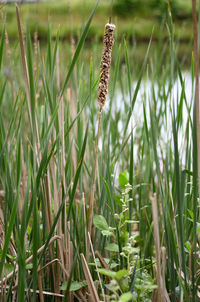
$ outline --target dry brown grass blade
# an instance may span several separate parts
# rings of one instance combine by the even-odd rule
[[[73,245],[71,241],[70,240],[70,220],[67,224],[67,235],[66,242],[67,246],[66,257],[66,269],[68,273],[69,276],[71,271],[72,270],[73,258]],[[71,293],[69,293],[68,301],[71,302],[73,301],[73,294]]]
[[[168,293],[166,289],[165,276],[166,260],[166,249],[167,248],[163,247],[161,249],[161,271],[163,283],[163,287],[165,298],[166,301],[169,302],[170,302],[170,299]]]
[[[153,295],[152,301],[155,302],[162,302],[160,301],[166,302],[170,301],[165,285],[165,281],[163,280],[164,270],[165,272],[164,267],[161,267],[161,254],[160,241],[159,228],[158,215],[157,202],[156,195],[155,193],[152,197],[151,195],[152,209],[153,220],[154,238],[156,254],[156,263],[157,277],[157,281],[158,287],[155,291]],[[163,259],[163,265],[165,265],[165,259]]]
[[[83,254],[80,254],[81,258],[81,260],[85,276],[85,277],[87,281],[89,292],[89,293],[91,296],[93,302],[100,302],[100,300],[97,293],[96,288],[90,273],[86,260]]]
[[[38,34],[37,29],[34,33],[34,60],[35,58],[34,63],[34,73],[36,76],[38,69]]]
[[[38,284],[39,292],[40,302],[44,302],[44,298],[42,284],[42,278],[40,270],[38,273]]]
[[[95,255],[99,260],[100,262],[102,267],[108,270],[109,270],[109,267],[102,256],[100,254],[98,250],[95,251]]]
[[[16,85],[15,80],[13,74],[13,70],[12,61],[13,63],[12,57],[12,53],[10,48],[10,44],[7,30],[6,29],[6,25],[5,27],[5,41],[7,52],[6,52],[8,59],[8,61],[10,65],[10,74],[9,79],[11,83],[12,88],[13,100],[16,100]]]
[[[64,298],[64,295],[60,294],[58,294],[46,291],[42,291],[43,295],[45,295],[55,297]],[[33,293],[34,292],[33,289],[28,289],[30,290],[26,289],[24,290],[26,291],[30,291],[28,292]],[[39,294],[39,290],[36,290],[36,293]],[[6,289],[8,290],[9,288],[7,285]],[[1,294],[1,290],[0,288],[0,292]],[[15,300],[14,302],[16,302]]]

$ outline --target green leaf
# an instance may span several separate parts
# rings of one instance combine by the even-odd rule
[[[104,248],[107,250],[113,252],[119,252],[119,246],[117,244],[113,243],[109,244]]]
[[[109,227],[105,219],[102,215],[95,215],[93,219],[93,224],[94,222],[95,227],[102,231],[109,231]]]
[[[133,296],[132,295],[129,291],[128,293],[125,293],[120,296],[119,301],[120,302],[127,302],[131,300]]]
[[[0,6],[0,10],[7,4],[8,0],[7,0],[3,3],[4,4]]]
[[[132,254],[138,254],[140,250],[140,249],[136,247],[126,246],[124,247],[123,247],[122,251],[123,249],[123,251],[128,253],[129,255]]]
[[[33,264],[31,263],[26,265],[26,270],[31,270],[33,268]]]
[[[119,270],[116,274],[116,277],[114,277],[118,280],[119,280],[128,275],[129,275],[129,271],[124,269],[121,269],[123,270]]]
[[[87,286],[87,281],[85,280],[81,282],[76,281],[72,281],[70,287],[70,292],[76,291],[81,289],[83,287]],[[67,281],[63,283],[61,287],[61,290],[65,291],[67,288],[68,283]]]
[[[121,196],[115,195],[113,195],[114,201],[116,201],[121,207],[123,204],[123,202],[121,200]]]
[[[126,173],[126,171],[122,172],[124,173],[119,174],[119,179],[118,177],[119,184],[122,188],[123,187],[128,184],[128,179]]]
[[[106,269],[99,269],[96,271],[103,275],[113,278],[117,277],[116,276],[116,272],[111,271]]]

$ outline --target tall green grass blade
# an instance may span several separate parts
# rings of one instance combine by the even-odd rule
[[[192,240],[193,238],[192,245],[191,261],[192,273],[192,291],[193,301],[195,301],[196,297],[196,291],[197,265],[197,220],[198,214],[197,216],[198,210],[197,211],[198,205],[198,162],[197,141],[197,137],[196,116],[196,107],[194,104],[193,124],[192,132],[193,140],[193,231]]]
[[[3,53],[5,41],[5,24],[3,27],[1,40],[0,45],[0,70],[1,72],[1,68],[3,57]]]
[[[128,85],[129,95],[130,101],[131,103],[132,95],[132,86],[131,82],[132,84],[131,77],[130,65],[129,61],[128,52],[126,40],[124,40],[124,46],[125,58],[127,71],[128,77]]]
[[[130,198],[129,205],[129,219],[132,220],[133,212],[133,198],[132,200],[133,192],[133,173],[134,169],[133,167],[134,161],[133,163],[134,149],[133,132],[132,130],[131,135],[131,145],[130,156],[130,160],[129,177],[129,183],[132,187],[132,189],[129,194],[129,200]],[[129,233],[131,236],[131,225],[129,225]]]
[[[179,229],[178,227],[179,233],[180,246],[181,254],[182,270],[184,274],[185,278],[184,277],[185,281],[186,293],[188,289],[187,275],[186,268],[185,250],[184,243],[185,243],[184,236],[183,215],[184,194],[185,188],[185,174],[183,171],[181,179],[180,178],[179,156],[178,147],[178,138],[176,124],[175,116],[173,116],[173,133],[174,141],[175,161],[175,172],[174,170],[175,175],[176,191],[176,195],[178,206],[178,215]],[[188,300],[189,298],[188,293],[186,298]]]
[[[84,159],[84,157],[86,146],[87,141],[88,133],[89,124],[87,124],[87,126],[83,143],[81,151],[79,160],[78,165],[75,176],[74,181],[74,182],[71,195],[68,212],[68,219],[69,219],[75,196],[77,186],[81,171],[82,166]],[[75,220],[74,222],[76,223]]]

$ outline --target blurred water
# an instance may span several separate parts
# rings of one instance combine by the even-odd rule
[[[194,86],[192,82],[192,76],[190,72],[183,72],[182,75],[184,86],[181,83],[180,78],[176,78],[170,90],[170,84],[168,81],[163,87],[159,87],[157,83],[150,80],[143,80],[139,89],[128,130],[130,132],[132,127],[133,129],[134,138],[137,138],[138,134],[143,126],[144,122],[144,114],[143,105],[145,105],[148,128],[149,130],[151,126],[150,119],[150,107],[155,113],[156,119],[159,120],[160,132],[158,131],[157,136],[158,145],[157,150],[159,156],[161,149],[163,153],[168,144],[173,148],[173,111],[177,118],[177,111],[183,92],[185,93],[185,97],[183,101],[182,114],[182,121],[178,130],[178,143],[180,155],[180,158],[184,159],[186,143],[187,139],[191,139],[191,128],[189,137],[186,137],[186,129],[189,118],[193,120]],[[130,108],[130,96],[126,95],[124,98],[122,94],[118,93],[116,98],[116,102],[113,105],[113,112],[121,111],[121,119],[118,124],[118,131],[123,134],[124,122],[128,115],[128,112],[126,108]],[[134,145],[134,157],[137,158],[138,149],[137,142]],[[110,105],[110,101],[106,102],[105,110],[108,110]],[[134,94],[137,82],[133,86],[132,94]],[[153,92],[156,97],[155,102],[153,98]],[[187,108],[191,108],[189,113]]]

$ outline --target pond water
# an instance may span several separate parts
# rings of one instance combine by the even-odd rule
[[[155,83],[151,80],[143,80],[139,89],[129,126],[129,133],[131,132],[131,128],[133,128],[134,137],[137,137],[138,133],[143,126],[144,122],[144,105],[145,107],[148,127],[150,130],[150,107],[154,110],[156,118],[159,122],[160,129],[160,133],[158,137],[159,142],[158,151],[159,154],[159,148],[165,149],[166,145],[170,143],[173,149],[173,112],[175,112],[175,116],[177,116],[181,101],[184,94],[182,110],[179,112],[182,118],[178,131],[178,142],[180,154],[180,158],[184,158],[185,152],[186,140],[189,139],[186,135],[186,129],[188,121],[192,122],[193,118],[194,87],[191,73],[186,71],[182,73],[183,85],[178,77],[171,87],[169,82],[160,88],[157,83]],[[121,117],[123,118],[128,115],[127,108],[130,108],[130,96],[123,97],[119,92],[113,105],[113,112],[122,112]],[[124,123],[121,119],[118,124],[118,128],[119,132],[123,133]],[[134,146],[134,157],[136,158],[138,150],[137,142]],[[105,110],[109,110],[109,100],[105,106]],[[134,83],[132,93],[134,93],[137,83]],[[189,132],[191,134],[191,128]]]

